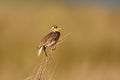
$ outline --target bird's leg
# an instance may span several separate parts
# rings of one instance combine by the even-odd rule
[[[43,49],[45,53],[45,54],[48,58],[48,56],[46,52],[46,47],[44,45]]]
[[[56,49],[56,45],[55,44],[52,48],[52,52],[53,51]]]

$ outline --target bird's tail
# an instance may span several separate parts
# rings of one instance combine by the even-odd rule
[[[43,49],[43,47],[41,47],[38,52],[38,55],[39,57]]]

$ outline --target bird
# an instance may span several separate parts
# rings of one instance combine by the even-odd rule
[[[61,28],[60,28],[56,25],[52,25],[52,26],[49,33],[43,38],[38,46],[38,50],[39,48],[38,52],[38,56],[40,56],[41,52],[44,51],[45,55],[48,56],[48,54],[46,52],[46,47],[51,47],[57,43],[61,34],[60,33]]]

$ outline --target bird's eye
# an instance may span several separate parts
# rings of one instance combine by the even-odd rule
[[[57,28],[57,26],[53,27],[56,28]]]

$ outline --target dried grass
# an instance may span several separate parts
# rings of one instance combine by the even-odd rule
[[[40,64],[40,65],[35,74],[36,75],[32,75],[24,79],[25,80],[43,80],[44,73],[48,70],[45,70],[48,68],[46,67],[50,65],[47,65],[50,63],[51,59],[55,54],[55,52],[54,52],[57,46],[58,48],[59,44],[61,44],[66,38],[66,37],[70,35],[72,33],[69,33],[67,34],[60,39],[57,43],[57,44],[52,47],[51,48],[49,52],[47,54],[49,55],[44,58],[43,59]],[[51,78],[48,78],[51,80],[52,80],[52,76]],[[54,74],[53,73],[53,75],[54,75]],[[48,80],[48,79],[47,79],[47,80]]]

